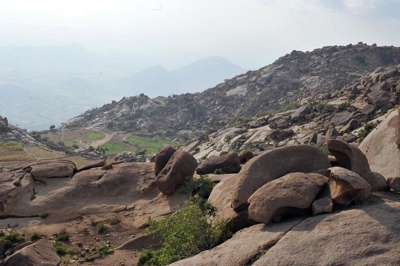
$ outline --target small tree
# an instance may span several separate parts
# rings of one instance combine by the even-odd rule
[[[50,127],[50,131],[51,130],[55,129],[55,125],[53,123]]]

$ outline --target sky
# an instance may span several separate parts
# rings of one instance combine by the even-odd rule
[[[400,0],[216,0],[95,0],[73,0],[65,1],[43,0],[8,0],[0,2],[0,46],[40,46],[74,44],[80,44],[90,51],[101,55],[137,55],[151,58],[171,70],[205,57],[217,55],[248,69],[257,69],[294,50],[310,51],[323,46],[354,44],[360,41],[371,44],[400,46]]]

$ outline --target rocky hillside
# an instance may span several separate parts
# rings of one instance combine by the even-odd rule
[[[93,127],[102,128],[114,131],[126,131],[138,133],[156,133],[168,136],[174,137],[184,134],[199,136],[207,132],[214,131],[227,125],[242,124],[249,121],[255,117],[260,117],[270,113],[291,109],[308,104],[315,104],[334,95],[345,86],[360,81],[360,77],[371,72],[379,66],[390,66],[397,65],[400,61],[400,47],[381,47],[359,43],[357,45],[337,46],[324,47],[310,52],[294,51],[280,58],[272,64],[256,71],[250,71],[242,75],[237,76],[201,93],[177,95],[169,97],[159,97],[152,99],[143,94],[138,96],[128,97],[89,111],[66,122],[63,126],[67,128],[82,127]],[[380,95],[370,95],[371,102]],[[361,82],[364,87],[368,88],[368,82]],[[353,93],[361,89],[355,86]],[[352,97],[351,90],[345,96]]]

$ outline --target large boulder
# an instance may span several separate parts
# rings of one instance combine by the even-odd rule
[[[388,203],[366,206],[361,206],[357,209],[345,210],[337,213],[314,216],[307,219],[294,227],[274,245],[261,251],[261,256],[256,257],[253,266],[278,265],[292,265],[296,266],[305,265],[399,265],[400,259],[400,225],[399,221],[400,203]],[[240,265],[232,263],[231,265]]]
[[[50,243],[39,242],[23,248],[12,255],[5,260],[2,265],[7,266],[27,265],[28,266],[55,266],[59,265],[60,257],[56,253],[54,249]]]
[[[311,172],[315,170],[326,169],[330,167],[330,164],[327,155],[316,147],[305,145],[298,145],[294,146],[288,146],[279,148],[269,151],[254,158],[245,165],[241,170],[239,174],[239,177],[233,189],[232,206],[235,211],[247,205],[247,201],[252,194],[263,185],[273,180],[283,176],[289,173],[298,172]]]
[[[166,165],[162,170],[157,176],[156,181],[157,186],[161,192],[166,195],[170,195],[174,194],[177,188],[184,183],[187,177],[193,175],[198,164],[195,158],[190,154],[182,150],[177,150],[172,156]]]
[[[362,142],[359,147],[362,152],[364,153],[370,164],[372,171],[378,172],[386,178],[400,176],[400,150],[397,148],[396,141],[400,139],[400,109],[397,109],[389,114]]]
[[[232,194],[232,189],[235,183],[238,178],[238,174],[226,174],[222,180],[214,187],[208,199],[208,203],[216,207],[217,211],[216,218],[226,221],[234,232],[254,224],[253,221],[249,221],[247,212],[237,213],[231,208]]]
[[[186,265],[197,266],[224,265],[251,265],[251,263],[256,257],[260,255],[260,252],[272,246],[277,242],[294,226],[300,222],[299,220],[294,220],[284,223],[274,224],[267,226],[260,224],[244,229],[236,233],[232,238],[210,250],[204,251],[192,257],[171,264],[171,266],[188,266]]]
[[[220,156],[212,156],[200,164],[196,171],[199,174],[205,174],[214,173],[216,170],[220,170],[224,173],[237,173],[239,172],[241,168],[238,154],[234,152],[233,152],[228,153],[228,154]]]
[[[157,176],[165,166],[169,160],[176,151],[176,149],[170,146],[166,146],[168,147],[165,147],[158,152],[157,153],[155,157],[155,175]]]
[[[368,182],[356,173],[344,168],[340,167],[333,167],[329,168],[330,174],[327,190],[329,191],[329,195],[332,200],[334,204],[343,207],[347,206],[353,202],[359,200],[364,200],[370,195],[371,191],[371,187]]]
[[[250,205],[248,209],[250,218],[259,222],[265,223],[269,223],[271,219],[277,216],[283,216],[290,215],[297,212],[299,210],[308,210],[318,194],[326,185],[328,181],[328,178],[322,175],[315,173],[291,173],[265,184],[252,194],[248,201]]]
[[[248,150],[244,150],[239,153],[239,160],[240,164],[244,164],[248,162],[248,161],[254,157],[254,155],[252,151]]]
[[[31,168],[30,172],[32,176],[36,179],[51,178],[59,178],[72,177],[76,168],[75,164],[69,161],[61,161],[57,162],[52,162],[40,164],[32,165]]]
[[[370,172],[370,167],[367,159],[363,152],[355,146],[340,140],[330,139],[328,142],[328,148],[331,154],[336,157],[338,166],[345,168],[354,172],[362,176]]]

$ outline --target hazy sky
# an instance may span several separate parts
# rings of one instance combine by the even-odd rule
[[[5,0],[0,2],[0,46],[18,45],[41,46],[77,43],[98,54],[136,54],[155,58],[161,64],[171,69],[207,56],[220,55],[248,69],[255,69],[270,63],[279,57],[295,49],[304,51],[328,45],[355,43],[361,41],[371,44],[400,46],[400,0],[216,0],[95,0],[73,0],[65,1],[43,0]]]

